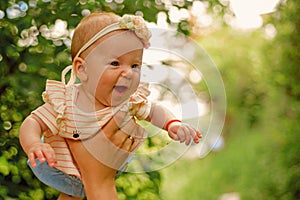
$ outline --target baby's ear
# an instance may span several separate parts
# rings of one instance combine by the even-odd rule
[[[82,82],[87,81],[88,76],[87,76],[85,63],[84,59],[83,59],[79,57],[78,57],[74,59],[73,63],[74,71],[76,75],[80,80]]]

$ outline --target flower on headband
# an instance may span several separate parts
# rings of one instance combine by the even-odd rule
[[[120,28],[126,28],[135,32],[136,35],[141,39],[143,43],[145,48],[148,48],[150,45],[149,40],[151,36],[151,33],[147,27],[145,22],[143,18],[139,16],[129,15],[124,15],[120,20],[119,24]]]

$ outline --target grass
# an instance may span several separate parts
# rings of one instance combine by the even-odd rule
[[[224,149],[217,152],[213,152],[203,159],[188,160],[183,157],[171,166],[162,170],[163,179],[161,192],[164,200],[214,200],[220,199],[220,196],[225,193],[238,193],[241,199],[245,200],[260,199],[268,200],[277,199],[285,199],[282,188],[284,188],[286,177],[285,169],[282,168],[280,161],[277,157],[279,154],[281,144],[280,135],[269,127],[251,131],[239,130],[245,132],[238,134],[226,137]]]

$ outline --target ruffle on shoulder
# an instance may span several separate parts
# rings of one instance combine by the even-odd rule
[[[147,98],[150,94],[149,88],[149,84],[147,83],[145,83],[141,82],[136,92],[130,97],[129,104],[129,111],[131,114],[131,115],[135,116],[139,119],[145,119],[149,116],[151,108],[151,103]]]
[[[130,102],[134,104],[137,104],[142,103],[146,101],[148,101],[147,98],[150,94],[150,92],[148,88],[149,88],[149,84],[147,83],[140,83],[140,84],[137,90],[130,98]]]
[[[64,115],[66,108],[68,99],[66,98],[68,97],[72,97],[72,89],[69,85],[68,88],[63,82],[52,80],[47,80],[46,85],[46,90],[44,91],[42,95],[44,102],[50,104],[54,110],[57,114],[56,119],[58,126],[63,127],[64,120]]]

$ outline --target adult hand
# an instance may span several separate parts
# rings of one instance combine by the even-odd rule
[[[117,147],[128,152],[132,152],[144,141],[145,137],[145,132],[143,128],[137,124],[133,118],[132,117],[129,121],[125,119],[125,113],[121,111],[119,111],[109,123],[103,128],[103,132],[110,141]]]
[[[126,113],[119,111],[101,130],[91,138],[86,139],[81,141],[85,149],[96,159],[105,165],[117,170],[128,160],[132,153],[139,145],[143,140],[143,130],[140,126],[136,124],[135,120],[126,118]]]

